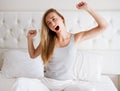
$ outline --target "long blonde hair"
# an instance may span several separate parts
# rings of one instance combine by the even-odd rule
[[[41,44],[40,42],[41,46],[41,56],[44,63],[44,64],[48,62],[52,57],[55,45],[56,35],[56,33],[50,30],[46,23],[46,17],[49,13],[53,12],[60,16],[63,20],[64,25],[65,23],[64,17],[60,14],[60,13],[55,10],[55,9],[52,8],[48,10],[44,13],[42,20],[42,24],[41,29],[42,27],[41,32]]]

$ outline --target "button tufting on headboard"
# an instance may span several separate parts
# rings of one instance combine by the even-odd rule
[[[44,12],[0,12],[0,48],[27,48],[27,42],[26,35],[29,29],[35,29],[40,30],[42,17],[43,13]],[[120,21],[120,12],[117,12],[117,11],[113,13],[109,11],[103,11],[105,12],[100,12],[105,18],[108,21],[109,25],[108,29],[100,35],[92,39],[88,40],[84,42],[79,45],[80,47],[78,48],[83,49],[120,49],[120,26],[119,28]],[[76,32],[83,31],[92,27],[92,26],[96,26],[96,23],[94,19],[90,16],[84,12],[80,13],[82,12],[71,11],[73,12],[67,11],[69,12],[62,11],[61,12],[65,17],[67,28],[69,31],[74,33]],[[37,37],[35,37],[35,44],[36,46],[38,42],[40,37],[38,35]]]

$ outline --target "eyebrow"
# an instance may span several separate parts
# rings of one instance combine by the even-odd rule
[[[50,19],[54,18],[56,16],[52,16]]]
[[[49,19],[52,19],[56,16],[53,16]],[[50,21],[45,22],[48,24],[49,22]]]

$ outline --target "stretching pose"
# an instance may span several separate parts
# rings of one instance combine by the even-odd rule
[[[59,80],[65,80],[74,79],[75,77],[73,73],[73,63],[74,65],[77,49],[77,47],[78,43],[82,43],[81,42],[94,37],[96,36],[106,29],[107,25],[107,23],[105,19],[98,14],[92,9],[90,8],[86,2],[79,2],[76,6],[77,9],[82,9],[89,13],[95,20],[97,24],[97,26],[85,31],[72,34],[69,32],[67,32],[65,24],[65,20],[64,18],[59,12],[52,8],[52,9],[47,10],[43,16],[42,23],[41,36],[41,40],[37,48],[34,47],[33,41],[33,37],[37,34],[36,30],[30,30],[27,35],[28,41],[28,48],[29,54],[31,58],[34,58],[38,56],[41,56],[45,66],[45,77],[46,77]],[[71,88],[66,88],[68,89],[64,91],[72,91]],[[72,90],[75,91],[81,91],[79,87],[78,86],[79,90]],[[77,89],[77,86],[76,87]]]

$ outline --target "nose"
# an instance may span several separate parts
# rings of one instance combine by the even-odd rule
[[[53,28],[55,26],[55,22],[51,22]]]

